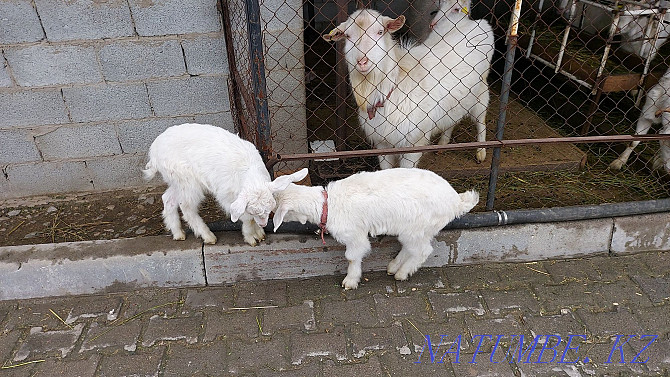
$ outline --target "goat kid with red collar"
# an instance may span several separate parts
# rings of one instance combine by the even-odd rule
[[[433,250],[431,242],[439,231],[450,222],[471,210],[479,202],[479,194],[473,190],[458,194],[447,181],[431,171],[413,168],[398,168],[371,172],[362,172],[341,180],[329,183],[326,187],[318,186],[309,187],[290,183],[285,190],[274,193],[277,204],[273,220],[275,232],[284,221],[310,222],[321,225],[322,235],[325,229],[339,242],[346,246],[345,256],[349,263],[347,274],[341,285],[346,289],[357,289],[362,273],[361,262],[372,247],[367,235],[375,236],[384,234],[397,236],[402,248],[398,255],[388,265],[387,272],[399,280],[405,280],[419,269]]]

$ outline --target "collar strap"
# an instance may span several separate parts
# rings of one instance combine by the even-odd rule
[[[377,108],[382,107],[384,107],[384,103],[390,98],[390,96],[395,88],[395,86],[391,88],[391,89],[387,95],[384,99],[377,102],[372,106],[368,107],[367,111],[369,119],[370,120],[374,118],[376,114]]]
[[[321,231],[321,237],[323,245],[327,245],[324,238],[324,234],[326,233],[326,226],[328,214],[328,195],[326,190],[324,189],[322,192],[324,199],[319,227]]]

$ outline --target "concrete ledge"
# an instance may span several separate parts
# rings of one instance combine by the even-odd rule
[[[145,237],[130,239],[5,247],[0,247],[0,300],[129,290],[146,287],[200,286],[254,280],[298,278],[344,273],[348,264],[344,256],[344,247],[327,235],[325,247],[317,234],[268,234],[267,240],[255,247],[246,246],[239,231],[219,232],[217,245],[203,245],[191,235],[186,242],[177,242],[166,236]],[[670,250],[670,212],[650,215],[548,223],[540,223],[442,231],[434,243],[435,251],[423,266],[436,267],[454,264],[524,261],[574,257],[612,252],[617,253]],[[372,239],[372,253],[363,260],[363,271],[382,271],[401,248],[395,237],[385,236]]]
[[[0,300],[131,290],[146,287],[205,286],[205,278],[202,260],[202,244],[197,241],[176,242],[164,236],[139,238],[4,247],[0,248]]]

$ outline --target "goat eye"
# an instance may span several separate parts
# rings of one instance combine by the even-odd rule
[[[383,33],[383,30],[379,30],[377,34],[380,35],[384,34]]]

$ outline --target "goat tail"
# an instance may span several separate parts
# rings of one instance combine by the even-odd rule
[[[459,193],[460,201],[458,209],[459,216],[468,212],[478,204],[479,200],[479,193],[474,190],[470,190],[463,193]]]
[[[143,175],[145,180],[149,181],[149,180],[153,179],[157,172],[158,171],[154,165],[152,160],[149,160],[149,161],[146,165],[144,170],[142,170]]]

